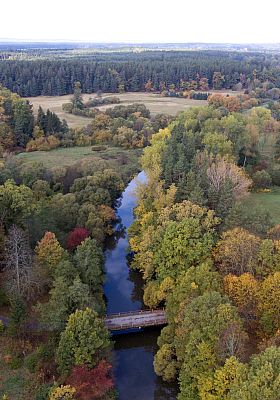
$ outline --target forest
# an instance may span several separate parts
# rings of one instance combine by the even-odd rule
[[[268,210],[260,207],[250,207],[247,202],[250,191],[270,192],[272,185],[279,185],[279,148],[280,126],[267,108],[256,107],[245,113],[229,111],[213,102],[210,106],[193,108],[180,114],[170,125],[152,136],[151,145],[145,149],[142,158],[142,166],[148,178],[148,182],[138,186],[138,205],[135,210],[135,221],[129,230],[131,248],[134,254],[132,268],[141,271],[145,281],[144,302],[150,308],[166,305],[168,325],[162,329],[158,341],[159,348],[154,360],[155,372],[166,381],[179,381],[179,400],[276,400],[279,396],[280,356],[279,345],[280,311],[279,307],[280,253],[280,226],[275,224]]]
[[[91,156],[64,166],[55,164],[48,168],[41,162],[26,162],[14,153],[27,151],[30,141],[40,143],[43,150],[52,150],[52,144],[69,134],[69,129],[54,113],[39,110],[38,115],[34,115],[30,104],[17,95],[2,87],[0,93],[1,166],[0,171],[0,363],[1,378],[0,391],[2,399],[70,399],[74,392],[81,399],[113,399],[116,395],[112,373],[112,342],[103,321],[106,309],[103,289],[104,279],[104,245],[106,238],[111,237],[115,240],[113,226],[117,221],[115,205],[125,186],[138,170],[138,164],[131,162],[125,151],[102,157],[96,148]],[[121,109],[116,115],[132,116],[129,111]],[[149,116],[148,111],[143,108],[144,115]],[[16,378],[22,370],[25,375]],[[141,117],[140,109],[137,115]]]
[[[103,92],[144,91],[146,83],[151,81],[152,85],[149,90],[162,91],[174,87],[178,90],[184,90],[189,87],[205,90],[209,89],[233,88],[237,87],[250,88],[254,79],[258,79],[262,83],[268,81],[273,87],[280,88],[279,53],[249,53],[218,51],[162,51],[122,52],[94,53],[78,50],[74,54],[66,50],[52,51],[44,49],[37,50],[27,49],[23,52],[19,50],[8,51],[2,50],[0,54],[0,83],[7,88],[23,97],[45,95],[62,95],[72,93],[74,82],[80,81],[83,93]]]
[[[241,53],[221,51],[166,51],[90,53],[81,51],[78,58],[61,49],[57,51],[32,49],[24,52],[6,49],[1,51],[0,74],[0,373],[0,397],[4,400],[111,400],[119,398],[113,371],[113,341],[104,323],[106,300],[104,293],[105,271],[105,251],[126,235],[116,212],[124,189],[140,170],[144,171],[147,180],[137,185],[137,204],[129,231],[128,263],[131,270],[130,284],[136,271],[144,283],[142,298],[145,308],[165,308],[167,323],[160,332],[153,364],[155,372],[166,384],[178,384],[178,400],[278,400],[280,369],[279,331],[280,327],[280,227],[275,220],[273,210],[252,203],[252,195],[280,194],[280,80],[279,55],[271,53]],[[174,116],[161,113],[154,114],[142,103],[123,104],[117,95],[103,96],[103,92],[119,93],[145,91],[163,96],[205,100],[206,106],[195,106]],[[71,128],[52,111],[40,107],[36,113],[26,96],[70,94],[74,94],[62,107],[66,115],[84,117],[87,122],[83,128]],[[83,93],[94,93],[93,97],[84,102]],[[67,163],[60,160],[69,152]],[[73,149],[80,155],[74,160]]]

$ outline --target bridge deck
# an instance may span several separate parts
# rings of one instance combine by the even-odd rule
[[[141,328],[151,326],[163,325],[167,323],[166,319],[165,310],[161,309],[156,310],[144,310],[134,311],[126,313],[113,314],[106,316],[105,320],[105,324],[109,330],[113,331],[115,330],[119,330],[137,328]]]

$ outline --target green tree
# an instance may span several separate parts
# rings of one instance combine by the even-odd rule
[[[27,320],[27,309],[26,304],[22,298],[20,297],[15,297],[11,299],[11,306],[9,318],[8,333],[13,336],[19,336],[23,333],[25,328],[25,324]]]
[[[80,278],[77,275],[70,284],[64,277],[57,277],[49,294],[49,301],[38,305],[37,308],[40,314],[40,318],[44,325],[48,327],[49,330],[59,331],[63,330],[70,314],[74,312],[77,308],[82,310],[88,307],[93,307],[94,303],[88,285],[81,282]]]
[[[234,357],[229,357],[223,366],[216,369],[214,375],[211,377],[202,381],[200,386],[199,393],[200,398],[204,400],[229,400],[229,391],[232,389],[233,385],[238,385],[243,382],[244,379],[247,375],[247,366],[241,363]]]
[[[24,225],[27,217],[31,214],[34,208],[34,201],[33,194],[31,189],[24,185],[16,185],[13,180],[7,180],[4,185],[0,185],[0,223],[8,228],[10,225],[15,224]]]
[[[280,373],[280,347],[269,347],[263,352],[253,358],[250,363],[249,369],[247,375],[245,373],[241,382],[233,382],[232,386],[229,392],[228,400],[279,400],[280,383],[279,379]]]
[[[94,239],[86,238],[82,244],[78,246],[76,252],[74,256],[74,262],[83,282],[88,284],[91,289],[92,293],[99,293],[102,289],[102,285],[104,282],[104,259],[103,252]]]
[[[71,101],[73,105],[73,109],[74,108],[82,110],[84,107],[82,96],[81,83],[77,81],[77,82],[74,83],[74,92],[73,97]]]
[[[34,119],[33,115],[32,108],[28,101],[18,100],[15,103],[13,110],[13,120],[14,132],[17,146],[25,147],[28,141],[32,138],[34,123]]]
[[[98,317],[97,313],[87,307],[84,311],[78,310],[70,316],[65,329],[61,334],[56,356],[56,358],[60,372],[64,374],[69,372],[73,366],[86,364],[90,367],[97,365],[101,358],[104,358],[104,355],[110,346],[109,334],[103,322]]]
[[[204,294],[193,300],[186,308],[185,315],[175,340],[175,344],[177,357],[181,365],[181,369],[179,379],[181,392],[179,396],[179,400],[199,399],[199,392],[201,383],[211,378],[214,370],[218,367],[220,359],[219,339],[222,332],[234,323],[240,324],[237,311],[228,301],[228,300],[219,293],[213,291]]]

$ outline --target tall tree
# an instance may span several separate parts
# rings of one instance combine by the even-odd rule
[[[74,108],[82,110],[84,107],[82,96],[81,83],[77,81],[77,82],[74,83],[74,92],[71,102],[72,100],[73,108]]]
[[[6,285],[7,283],[7,289],[11,296],[21,297],[29,299],[33,295],[35,290],[39,288],[38,279],[36,281],[34,269],[33,270],[31,251],[26,234],[23,230],[14,225],[9,230],[5,248],[6,250],[6,258],[5,269],[7,276]]]

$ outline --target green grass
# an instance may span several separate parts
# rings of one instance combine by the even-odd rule
[[[273,187],[269,193],[255,192],[250,193],[249,199],[247,200],[248,204],[249,207],[260,206],[269,211],[269,212],[272,217],[273,221],[273,225],[280,224],[280,187]]]
[[[16,156],[18,159],[23,160],[24,163],[37,162],[42,162],[46,168],[50,168],[58,166],[68,166],[73,164],[80,160],[85,159],[90,159],[101,158],[105,160],[117,160],[124,155],[128,160],[127,164],[137,164],[140,155],[142,151],[141,149],[130,149],[128,150],[116,147],[107,147],[106,150],[100,151],[91,151],[92,146],[88,146],[86,147],[82,147],[60,148],[49,151],[40,151],[25,153],[21,153]]]
[[[6,393],[9,397],[9,399],[14,399],[14,400],[23,398],[23,394],[28,384],[28,373],[22,368],[14,371],[10,370],[2,371],[1,370],[2,374],[1,378],[4,379],[0,385],[0,396],[2,396]]]

